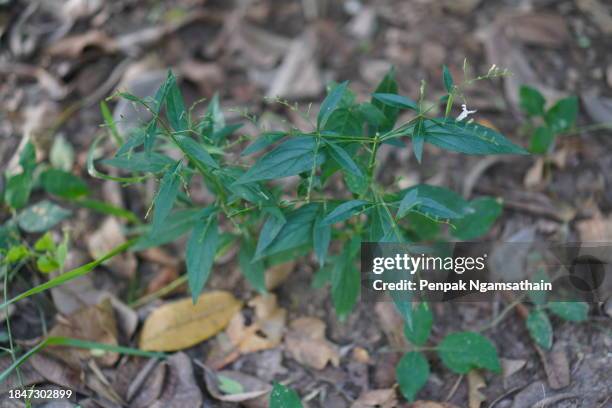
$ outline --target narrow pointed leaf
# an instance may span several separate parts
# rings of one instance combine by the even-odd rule
[[[395,94],[383,93],[375,93],[371,96],[375,99],[386,105],[396,108],[401,109],[408,109],[416,111],[419,109],[415,101],[403,96]]]
[[[159,228],[169,214],[173,207],[179,192],[180,186],[180,175],[181,163],[179,160],[176,164],[173,169],[169,170],[161,179],[159,190],[154,200],[153,224],[152,231],[159,231]]]
[[[338,206],[332,211],[325,216],[320,225],[329,225],[346,220],[358,213],[361,212],[365,205],[370,204],[366,201],[362,200],[353,200],[343,203]]]
[[[189,286],[194,304],[196,302],[209,276],[213,264],[219,241],[217,217],[213,214],[207,218],[200,218],[196,223],[187,244],[186,253],[186,259],[188,279]]]
[[[357,177],[363,177],[363,174],[360,169],[350,156],[342,147],[335,143],[329,141],[325,141],[325,145],[329,146],[329,151],[331,156],[342,168],[344,170],[352,174]]]
[[[323,129],[334,110],[335,110],[342,99],[346,90],[348,85],[348,81],[345,81],[334,88],[327,96],[322,103],[320,109],[317,119],[317,129]]]

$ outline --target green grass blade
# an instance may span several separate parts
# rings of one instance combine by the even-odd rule
[[[0,375],[0,383],[4,382],[13,371],[27,361],[30,357],[48,346],[62,346],[78,348],[102,350],[112,352],[128,355],[151,358],[165,358],[165,354],[157,352],[150,352],[128,347],[111,345],[107,344],[73,338],[61,337],[49,337],[22,355],[16,360],[5,370]]]
[[[103,256],[91,262],[67,272],[52,279],[47,282],[30,289],[16,296],[0,305],[0,311],[11,304],[28,297],[45,291],[88,273],[107,260],[126,250],[136,242],[135,238],[118,246]]]
[[[98,200],[92,199],[81,199],[73,201],[76,205],[104,214],[109,215],[116,216],[124,219],[135,224],[141,224],[140,220],[134,213],[130,211]]]

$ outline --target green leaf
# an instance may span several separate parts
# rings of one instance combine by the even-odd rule
[[[191,209],[181,210],[171,213],[162,223],[158,231],[154,231],[149,226],[149,230],[138,239],[133,250],[141,250],[166,244],[177,239],[191,229],[198,218],[206,216],[216,210],[213,206],[202,211],[201,209]]]
[[[209,167],[217,169],[220,168],[218,164],[200,143],[188,136],[182,135],[176,135],[175,139],[179,147],[188,157],[191,161],[195,161],[196,165],[205,169]]]
[[[398,211],[398,217],[403,217],[410,211],[417,211],[435,217],[450,219],[462,218],[474,211],[466,200],[453,191],[442,187],[421,184],[405,190],[405,195],[400,204],[400,208]],[[413,191],[417,191],[415,196]]]
[[[471,332],[456,332],[448,335],[441,341],[437,347],[438,353],[443,363],[451,370],[461,374],[466,374],[472,369],[480,368],[489,370],[497,373],[501,372],[501,367],[495,346],[485,337],[477,333]]]
[[[528,316],[526,321],[526,325],[531,337],[537,344],[546,349],[550,349],[552,346],[553,336],[553,332],[551,324],[546,313],[540,310],[532,310]]]
[[[445,88],[448,93],[451,93],[454,86],[454,82],[451,74],[447,66],[445,64],[443,67],[443,81]]]
[[[169,157],[159,153],[153,152],[148,154],[141,152],[136,152],[108,159],[102,160],[102,163],[106,165],[134,172],[149,172],[156,173],[164,171],[176,162]]]
[[[423,354],[419,352],[413,351],[405,354],[399,362],[396,368],[396,378],[402,395],[408,400],[412,402],[419,391],[427,382],[430,372],[429,364]]]
[[[36,262],[37,268],[41,273],[49,273],[56,270],[60,267],[59,263],[51,256],[43,255],[38,258]]]
[[[21,152],[19,158],[19,163],[23,169],[23,172],[29,174],[33,171],[36,166],[36,153],[35,148],[32,142],[28,141]]]
[[[332,271],[331,290],[333,304],[337,315],[342,320],[351,312],[359,297],[360,291],[360,271],[354,264],[356,256],[359,250],[360,242],[359,237],[355,236],[348,245],[346,245],[339,258],[336,262]]]
[[[177,161],[174,168],[165,173],[161,180],[159,189],[154,199],[154,206],[152,228],[154,232],[160,231],[160,227],[173,208],[175,201],[178,195],[181,183],[180,173],[181,167],[181,161]]]
[[[60,135],[55,137],[49,155],[49,160],[52,166],[59,169],[66,171],[70,171],[74,165],[75,155],[74,149],[72,145],[68,142],[64,136]]]
[[[385,120],[379,123],[374,126],[372,134],[377,133],[375,132],[384,133],[390,131],[395,125],[399,113],[399,109],[385,104],[373,97],[371,98],[371,104],[381,112],[385,118]],[[374,92],[377,94],[398,94],[398,85],[395,79],[395,71],[392,67],[381,81]]]
[[[270,401],[269,408],[302,408],[302,405],[298,395],[295,391],[285,386],[275,382],[273,386],[273,389],[270,395]]]
[[[430,334],[433,321],[433,315],[430,308],[427,303],[422,302],[412,310],[412,327],[405,325],[404,330],[405,337],[413,344],[419,346],[425,344]]]
[[[263,294],[267,292],[265,280],[265,268],[262,261],[252,261],[255,255],[255,250],[254,245],[250,240],[244,239],[241,243],[239,254],[239,263],[242,273],[250,284],[258,291]]]
[[[344,221],[350,218],[354,215],[363,211],[364,207],[369,203],[363,200],[350,200],[339,205],[330,212],[325,217],[322,221],[320,225],[322,226],[334,224],[339,222]]]
[[[262,257],[268,257],[290,251],[296,250],[304,246],[312,247],[312,241],[313,235],[312,228],[320,207],[319,205],[311,203],[303,206],[286,214],[286,223],[273,241],[262,253]]]
[[[283,218],[270,215],[266,220],[260,232],[256,250],[255,253],[255,259],[261,259],[264,250],[268,248],[272,243],[278,235],[287,221],[283,216]]]
[[[587,320],[588,316],[589,307],[588,303],[582,302],[558,302],[549,302],[546,307],[553,313],[558,316],[565,320],[579,322]]]
[[[32,179],[31,174],[23,173],[11,176],[7,179],[4,197],[5,202],[13,209],[19,209],[25,206],[28,202],[32,188]]]
[[[536,154],[543,154],[548,152],[555,138],[555,135],[549,127],[541,126],[536,128],[530,140],[529,151]]]
[[[35,242],[34,247],[35,250],[41,252],[45,252],[49,251],[50,252],[55,251],[56,247],[55,243],[53,239],[53,234],[52,236],[51,232],[47,232]]]
[[[402,217],[406,215],[408,211],[409,211],[417,205],[421,203],[418,198],[418,189],[411,189],[405,194],[400,203],[397,215],[398,217]]]
[[[347,89],[348,81],[345,81],[332,89],[322,103],[320,107],[319,113],[317,119],[317,129],[319,130],[324,129],[327,122],[331,115],[334,111],[342,99]]]
[[[244,388],[242,384],[228,377],[221,375],[217,375],[218,384],[218,388],[225,394],[229,394],[229,395],[242,393],[244,392]]]
[[[168,73],[168,89],[166,99],[166,114],[172,128],[178,132],[187,130],[189,126],[188,122],[187,113],[184,103],[183,97],[175,77],[170,70]]]
[[[558,133],[567,131],[574,127],[577,118],[578,110],[578,98],[574,96],[566,98],[560,100],[547,111],[545,115],[545,121],[554,133]]]
[[[108,129],[112,138],[118,146],[123,145],[123,139],[119,133],[115,122],[112,114],[106,102],[103,100],[99,103],[100,109],[105,125]],[[62,168],[67,171],[71,170],[71,166],[66,168],[57,166],[54,163],[54,167]],[[69,147],[72,148],[72,146]]]
[[[418,163],[421,163],[424,144],[426,135],[425,128],[424,119],[419,118],[415,124],[412,139],[413,150]]]
[[[528,292],[528,296],[535,305],[540,305],[540,306],[545,304],[547,299],[548,293],[546,290],[533,290]],[[532,278],[532,282],[539,282],[543,280],[545,282],[550,283],[550,279],[546,272],[545,272],[544,268],[539,268]]]
[[[339,135],[361,137],[363,134],[363,130],[364,118],[360,110],[354,106],[349,108],[337,108],[329,118],[322,133],[337,134]]]
[[[329,152],[332,158],[346,171],[357,177],[364,177],[364,176],[360,169],[347,152],[339,145],[326,140],[325,143],[329,148]]]
[[[195,304],[209,276],[212,267],[219,242],[217,215],[213,214],[205,218],[203,217],[196,222],[191,235],[187,243],[186,254],[186,260],[188,280],[190,290],[194,304]]]
[[[283,178],[311,170],[313,166],[321,165],[324,161],[324,156],[320,151],[316,157],[316,161],[314,152],[316,143],[313,137],[302,136],[289,139],[270,152],[263,156],[245,173],[236,181],[236,184],[242,184],[256,181]]]
[[[285,132],[264,132],[253,142],[249,145],[241,152],[241,156],[246,156],[260,151],[286,136],[288,134]]]
[[[486,234],[494,223],[502,213],[502,205],[497,199],[490,197],[481,197],[470,202],[469,206],[472,210],[472,212],[459,219],[454,222],[454,228],[450,229],[453,235],[461,240],[470,240],[478,238]]]
[[[482,125],[473,122],[465,121],[458,121],[450,118],[434,119],[424,119],[426,137],[425,141],[447,150],[468,154],[478,155],[495,154],[527,154],[527,151],[511,142],[498,132]]]
[[[6,261],[9,263],[16,263],[24,259],[30,255],[28,248],[24,245],[19,245],[15,246],[11,246],[6,254]]]
[[[522,110],[529,116],[535,116],[544,115],[544,109],[546,101],[543,95],[537,90],[529,86],[524,85],[520,87],[519,94],[519,103]]]
[[[331,239],[331,225],[322,225],[322,219],[321,215],[318,215],[315,221],[313,228],[313,245],[314,251],[320,267],[323,267],[326,259]]]
[[[75,199],[89,194],[89,190],[84,181],[71,173],[56,169],[48,169],[41,174],[40,179],[42,187],[49,193],[67,199]]]
[[[0,310],[1,310],[18,301],[53,288],[61,285],[69,281],[84,275],[90,272],[103,263],[128,249],[132,245],[134,244],[135,240],[130,240],[114,248],[103,256],[89,263],[55,277],[44,283],[27,290],[1,304],[0,305]]]
[[[389,106],[399,109],[408,109],[412,110],[417,111],[418,109],[416,102],[406,97],[392,93],[373,93],[372,97],[383,104]]]
[[[66,218],[71,215],[71,211],[65,209],[47,200],[44,200],[40,202],[28,207],[19,214],[18,219],[18,224],[20,228],[27,232],[32,233],[44,232],[50,229]]]

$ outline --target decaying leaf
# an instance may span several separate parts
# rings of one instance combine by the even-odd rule
[[[114,53],[118,50],[116,42],[104,32],[100,30],[93,30],[80,34],[76,34],[62,39],[51,45],[46,51],[52,56],[63,56],[73,58],[80,56],[86,48],[91,47],[99,48],[108,53]]]
[[[249,306],[254,307],[255,311],[255,317],[253,323],[247,326],[244,317],[242,313],[236,313],[229,324],[226,333],[229,339],[237,351],[241,353],[248,353],[273,348],[279,345],[281,341],[286,322],[286,310],[278,307],[275,295],[269,294],[264,296],[258,296],[249,302]]]
[[[266,398],[262,398],[271,391],[272,387],[267,383],[255,377],[235,371],[227,370],[216,372],[205,368],[205,378],[206,386],[211,395],[218,400],[223,401],[240,403],[250,406],[258,405],[263,407],[267,407]],[[256,399],[261,401],[251,401]]]
[[[49,336],[69,337],[113,345],[118,345],[117,337],[118,335],[117,328],[117,324],[111,301],[110,299],[106,298],[101,303],[83,308],[70,315],[65,317],[59,316],[56,324],[49,332]],[[90,350],[82,349],[67,348],[59,346],[56,346],[45,349],[49,354],[65,362],[72,367],[79,367],[81,361],[85,361],[92,357]],[[119,357],[118,353],[106,352],[95,358],[98,363],[103,366],[109,366],[115,363]]]
[[[67,389],[71,389],[87,395],[89,393],[83,384],[83,370],[79,367],[72,367],[66,364],[62,361],[44,352],[33,355],[29,360],[33,368],[47,381],[61,386]]]
[[[467,378],[468,380],[468,398],[469,408],[480,408],[482,404],[486,399],[486,395],[485,397],[479,389],[486,387],[485,381],[482,375],[476,370],[471,370],[468,374]]]
[[[168,367],[164,362],[155,359],[131,358],[122,360],[117,369],[113,381],[112,386],[116,393],[133,408],[145,408],[158,399],[161,394],[166,378]]]
[[[30,362],[26,361],[20,368],[20,379],[15,370],[0,384],[0,395],[12,389],[18,388],[22,385],[26,387],[35,384],[45,381],[45,378],[38,373],[32,366]],[[0,358],[0,372],[4,372],[13,362],[9,355]]]
[[[550,388],[554,390],[561,389],[569,385],[571,380],[569,362],[567,354],[566,345],[561,342],[556,342],[551,351],[546,351],[537,346],[536,348],[544,366]]]
[[[161,351],[171,351],[180,350],[197,344],[217,334],[227,326],[231,318],[240,310],[241,304],[231,293],[222,291],[210,291],[202,294],[198,299],[197,303],[193,304],[191,298],[187,298],[165,304],[154,310],[148,317],[144,323],[139,342],[140,348],[144,350]]]
[[[521,370],[526,364],[526,360],[500,358],[501,365],[502,367],[502,371],[504,379],[508,378],[515,373]]]
[[[325,337],[325,331],[326,325],[322,320],[311,317],[304,317],[294,320],[290,325],[290,329],[285,338],[285,344],[288,351],[293,358],[300,363],[311,367],[318,370],[323,369],[330,361],[336,368],[339,364],[340,356],[337,346],[330,342]]]
[[[97,230],[87,237],[87,247],[91,257],[95,259],[100,257],[126,241],[121,225],[115,217],[107,217],[98,230]],[[113,257],[106,264],[115,272],[125,277],[132,278],[136,270],[137,263],[134,254],[130,252],[126,252]]]
[[[176,408],[199,407],[203,405],[203,398],[202,393],[195,380],[191,360],[186,354],[179,352],[171,356],[167,359],[168,369],[167,377],[163,391],[160,397],[152,404],[148,408]]]
[[[443,402],[429,401],[424,401],[420,400],[422,401],[416,401],[413,403],[408,405],[407,408],[459,408],[455,405],[450,403]]]
[[[265,275],[265,282],[267,290],[273,290],[285,281],[288,277],[296,265],[295,261],[289,261],[267,268]]]
[[[351,406],[351,408],[393,408],[399,406],[395,389],[391,388],[387,389],[372,390],[362,393],[359,397]]]

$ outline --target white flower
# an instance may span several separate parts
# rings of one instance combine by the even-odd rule
[[[468,116],[477,112],[477,110],[468,110],[466,104],[462,104],[462,112],[458,115],[456,119],[457,121],[461,121],[467,118]]]

